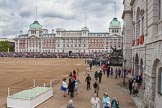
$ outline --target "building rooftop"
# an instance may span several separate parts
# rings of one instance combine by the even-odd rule
[[[30,29],[42,29],[42,25],[40,25],[38,21],[34,21],[31,25],[30,23]]]
[[[117,18],[113,18],[113,19],[110,23],[110,28],[113,27],[121,27],[121,25],[120,20],[119,22]]]

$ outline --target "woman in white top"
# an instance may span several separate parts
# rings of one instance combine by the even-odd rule
[[[90,101],[92,106],[92,108],[100,108],[100,100],[97,96],[97,94],[94,94]]]
[[[64,78],[62,82],[61,90],[64,92],[64,95],[62,96],[66,97],[67,87],[68,86],[66,82],[66,78]]]

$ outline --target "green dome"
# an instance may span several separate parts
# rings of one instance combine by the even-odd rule
[[[119,21],[118,22],[117,18],[113,18],[113,21],[110,22],[110,27],[121,27],[121,25]]]
[[[31,25],[30,23],[30,29],[42,29],[42,27],[39,23],[38,21],[34,21]]]

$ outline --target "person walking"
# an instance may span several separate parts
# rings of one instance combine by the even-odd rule
[[[114,97],[111,103],[111,107],[114,108],[119,108],[119,102],[116,97]]]
[[[97,96],[97,94],[94,94],[92,98],[90,99],[91,107],[92,108],[100,108],[100,100]]]
[[[76,80],[77,79],[76,72],[77,71],[73,70],[72,79]]]
[[[67,87],[68,86],[66,82],[66,78],[64,78],[62,82],[61,90],[64,92],[63,96],[66,97]]]
[[[133,92],[133,96],[137,96],[138,92],[138,82],[137,84],[136,80],[134,80],[132,86]]]
[[[89,64],[90,70],[92,69],[92,62],[91,60]]]
[[[139,87],[140,88],[142,84],[142,74],[140,72],[136,77],[136,81]]]
[[[95,79],[98,79],[98,73],[99,72],[95,71],[94,76]]]
[[[66,108],[75,108],[74,103],[73,105],[73,100],[69,100],[69,101]]]
[[[70,83],[69,81],[69,86],[68,87],[70,95],[70,98],[74,98],[74,93],[75,83],[75,79],[72,79]]]
[[[110,108],[111,106],[110,97],[109,97],[107,92],[105,92],[102,99],[102,104],[103,108]]]
[[[106,66],[107,65],[103,64],[102,69],[105,76],[106,67]]]
[[[94,93],[98,94],[97,95],[98,97],[100,86],[99,88],[99,84],[97,80],[98,79],[96,79],[93,85],[94,89]]]
[[[111,78],[113,77],[113,68],[111,66],[110,70]]]
[[[86,83],[87,81],[87,92],[91,87],[90,86],[91,78],[89,74],[87,74],[87,76],[85,80]]]
[[[115,72],[115,79],[117,79],[118,71],[116,67]]]
[[[107,74],[107,78],[109,78],[110,71],[110,67],[108,65],[108,68],[106,70]]]
[[[69,77],[69,82],[71,82],[72,78],[72,72],[70,72]],[[68,92],[68,96],[69,94],[69,90],[67,90]],[[69,84],[68,85],[69,87]]]
[[[119,79],[121,76],[121,71],[122,71],[119,67],[118,72]]]
[[[79,79],[77,79],[76,81],[75,79],[75,84],[74,91],[77,95],[78,93],[78,85],[82,83],[79,81]]]
[[[132,90],[133,78],[132,77],[130,78],[128,84],[129,82],[129,94],[131,95],[132,94]]]
[[[102,72],[101,70],[98,74],[99,82],[100,84],[101,82],[102,76]]]

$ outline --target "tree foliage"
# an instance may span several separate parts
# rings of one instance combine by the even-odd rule
[[[8,52],[8,49],[9,47],[9,51],[14,51],[14,47],[13,46],[10,42],[6,41],[0,41],[0,52]]]

